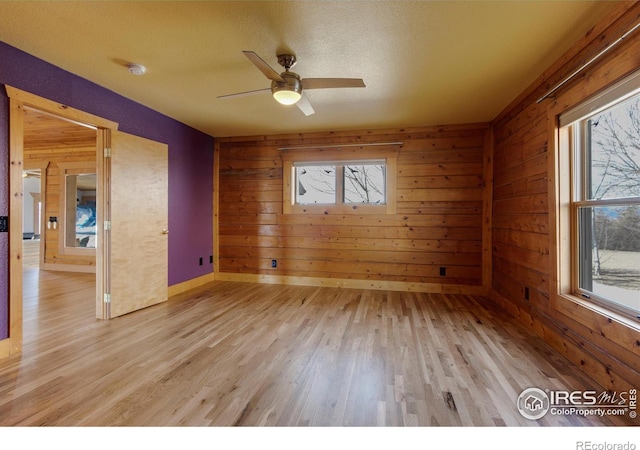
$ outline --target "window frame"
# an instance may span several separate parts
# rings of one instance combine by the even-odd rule
[[[640,205],[640,197],[633,196],[597,199],[589,199],[589,182],[590,160],[586,154],[589,150],[587,142],[589,138],[588,120],[592,117],[632,98],[640,95],[640,70],[603,90],[589,99],[558,115],[558,127],[557,144],[560,151],[556,165],[557,194],[558,204],[557,209],[556,228],[558,247],[558,294],[576,298],[605,314],[613,314],[633,321],[637,326],[640,321],[640,311],[599,295],[592,291],[581,287],[580,278],[585,273],[580,263],[580,256],[585,246],[580,234],[581,219],[579,214],[587,208]],[[562,180],[565,175],[569,180]],[[589,266],[589,276],[592,269]]]
[[[378,206],[386,205],[387,201],[386,171],[387,169],[386,159],[379,160],[360,160],[354,161],[350,160],[344,161],[328,161],[316,162],[294,161],[293,165],[294,169],[293,178],[294,176],[292,194],[294,197],[294,203],[303,206],[317,205],[324,206],[339,206],[343,205],[350,206],[357,205],[358,207],[367,205]],[[347,175],[346,168],[349,166],[383,166],[384,178],[383,183],[383,193],[384,201],[379,203],[371,202],[350,202],[346,200],[347,194]],[[298,200],[299,195],[298,190],[301,185],[301,180],[299,180],[299,168],[309,169],[314,167],[330,167],[334,170],[333,175],[334,182],[333,185],[334,190],[333,197],[333,201],[324,203],[299,203]]]
[[[399,150],[399,145],[383,145],[367,146],[363,145],[338,147],[326,147],[303,149],[282,149],[283,171],[283,214],[396,214],[397,158]],[[302,204],[296,203],[296,180],[295,171],[297,166],[304,165],[335,165],[343,168],[347,165],[367,164],[373,162],[385,162],[385,204],[351,203],[344,203],[344,197],[343,174],[336,173],[336,202],[328,204]]]
[[[58,251],[61,255],[84,256],[96,256],[97,240],[96,241],[96,247],[79,247],[67,245],[67,233],[72,226],[75,231],[75,221],[71,225],[67,219],[68,208],[73,207],[75,211],[75,205],[69,205],[67,201],[67,178],[69,175],[92,174],[97,174],[96,167],[91,162],[85,161],[77,162],[58,162],[60,194],[59,205],[59,212],[57,217],[58,225]]]

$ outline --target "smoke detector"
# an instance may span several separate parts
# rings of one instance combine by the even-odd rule
[[[130,63],[126,65],[128,70],[131,74],[138,76],[144,75],[146,73],[146,69],[143,65],[132,63]]]

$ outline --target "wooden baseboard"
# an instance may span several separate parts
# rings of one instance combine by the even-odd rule
[[[1,340],[0,343],[0,358],[4,358],[9,356],[11,352],[10,351],[10,339],[6,338],[8,339]]]
[[[82,265],[64,264],[60,264],[44,263],[44,270],[53,271],[75,272],[82,273],[96,273],[96,266]]]
[[[410,292],[445,293],[450,294],[476,295],[483,296],[488,295],[488,290],[482,286],[450,285],[431,283],[418,283],[372,280],[343,279],[333,278],[304,277],[250,274],[228,273],[215,273],[215,281],[222,281],[248,282],[257,283],[325,287],[383,290]]]
[[[215,273],[211,273],[203,276],[192,279],[184,282],[169,286],[168,289],[168,296],[171,297],[201,286],[208,283],[214,281]]]

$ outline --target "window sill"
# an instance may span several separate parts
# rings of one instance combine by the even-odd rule
[[[292,205],[289,211],[285,211],[285,214],[322,214],[326,215],[333,214],[374,214],[378,215],[395,214],[395,212],[391,206],[387,204],[383,205],[345,205],[319,205]]]
[[[615,322],[620,324],[636,332],[640,332],[640,322],[620,313],[590,301],[583,299],[575,294],[558,294],[558,299],[556,309],[563,314],[577,321],[590,328],[593,328],[593,323],[587,323],[581,319],[583,315],[576,315],[573,305],[583,308],[604,318],[610,323]]]

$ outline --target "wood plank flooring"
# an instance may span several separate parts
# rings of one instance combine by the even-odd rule
[[[39,266],[40,244],[40,240],[32,240],[23,240],[23,266],[26,268],[38,268]]]
[[[610,425],[625,424],[622,419],[549,415],[537,422],[523,419],[514,405],[520,392],[527,387],[576,390],[600,389],[542,342],[479,298],[468,296],[217,282],[175,297],[168,302],[106,322],[94,319],[94,275],[47,272],[25,269],[24,352],[0,362],[0,426],[12,426],[370,426],[507,426]]]

